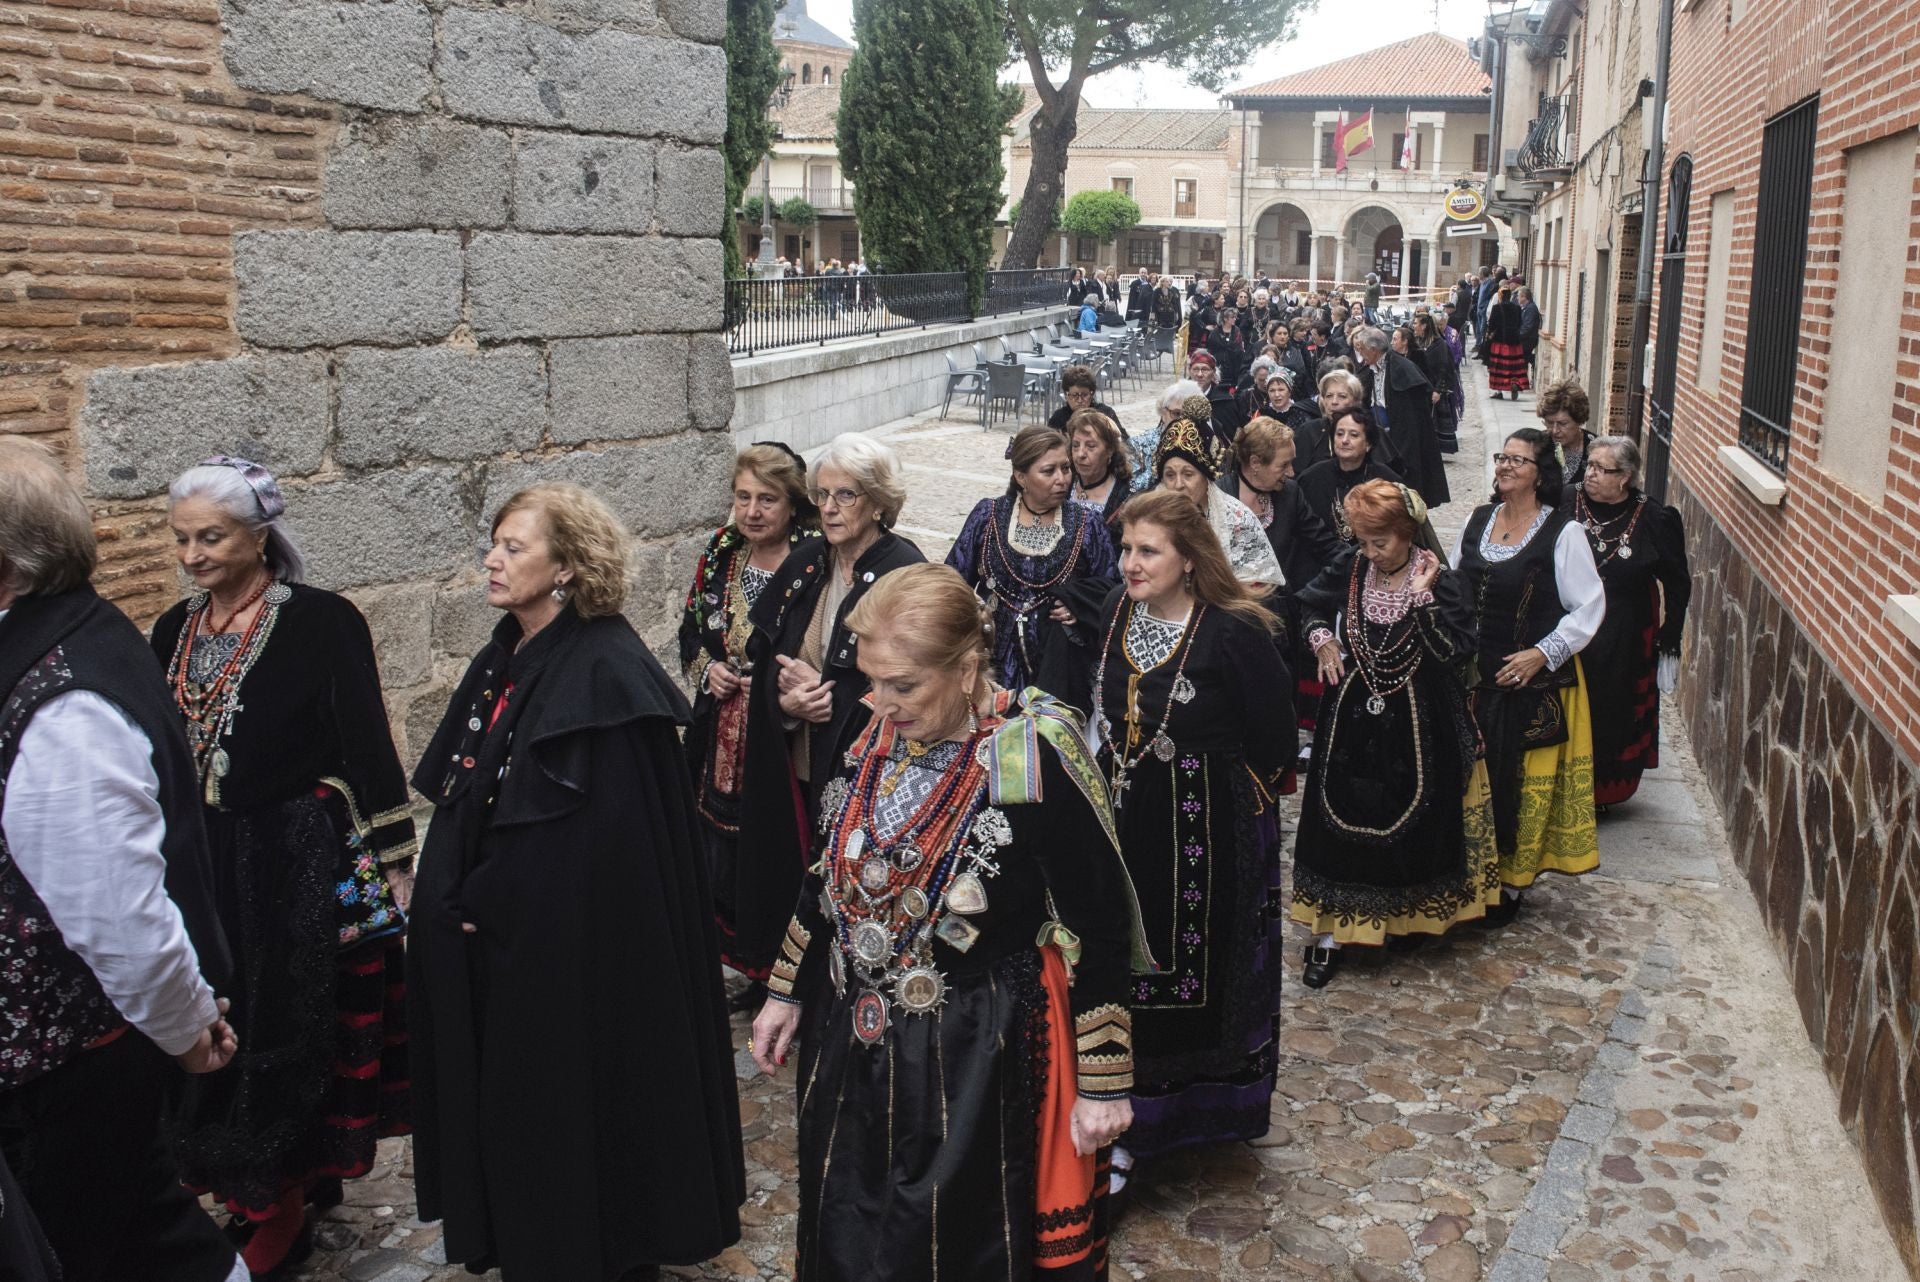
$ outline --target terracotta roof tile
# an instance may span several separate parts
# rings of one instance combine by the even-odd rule
[[[1490,86],[1490,78],[1468,52],[1465,41],[1438,33],[1428,33],[1273,80],[1234,89],[1228,94],[1229,99],[1256,98],[1348,99],[1359,109],[1369,97],[1415,98],[1482,97]]]
[[[1138,109],[1111,110],[1083,108],[1078,114],[1078,132],[1071,146],[1076,149],[1101,149],[1193,152],[1225,149],[1232,114],[1226,110],[1168,110]]]

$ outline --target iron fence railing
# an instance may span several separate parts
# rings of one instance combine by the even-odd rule
[[[1065,304],[1070,269],[1056,269],[987,272],[985,293],[977,313],[968,308],[966,276],[962,273],[935,273],[793,276],[726,281],[725,328],[730,352],[742,355],[937,324],[964,322],[981,315],[995,315]]]
[[[1517,161],[1519,168],[1528,173],[1544,170],[1567,167],[1568,104],[1565,98],[1550,98],[1542,97],[1538,116],[1531,122],[1526,139],[1519,151]]]

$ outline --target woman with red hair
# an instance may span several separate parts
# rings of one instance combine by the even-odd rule
[[[1451,570],[1432,541],[1422,498],[1406,484],[1372,479],[1356,486],[1345,499],[1345,516],[1359,547],[1295,596],[1324,687],[1296,843],[1292,917],[1316,935],[1306,952],[1303,982],[1318,989],[1330,981],[1346,944],[1396,947],[1483,916],[1500,899],[1498,863],[1487,782],[1461,664],[1475,652],[1474,604],[1463,576]]]

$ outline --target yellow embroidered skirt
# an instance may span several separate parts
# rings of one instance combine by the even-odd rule
[[[1600,865],[1595,816],[1591,710],[1583,667],[1574,686],[1559,692],[1569,734],[1562,744],[1530,749],[1522,756],[1515,850],[1499,857],[1500,882],[1513,888],[1528,888],[1542,871],[1576,875],[1592,871]]]

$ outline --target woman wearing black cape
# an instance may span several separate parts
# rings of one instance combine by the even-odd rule
[[[687,703],[619,612],[626,588],[626,533],[601,501],[576,486],[544,484],[514,495],[496,516],[487,562],[489,603],[508,612],[465,675],[413,781],[435,806],[408,934],[409,1015],[414,1036],[415,1164],[420,1218],[445,1220],[445,1257],[476,1272],[498,1266],[507,1282],[624,1282],[653,1276],[659,1263],[694,1264],[736,1242],[745,1187],[736,1089],[707,877],[678,728],[690,719]]]

